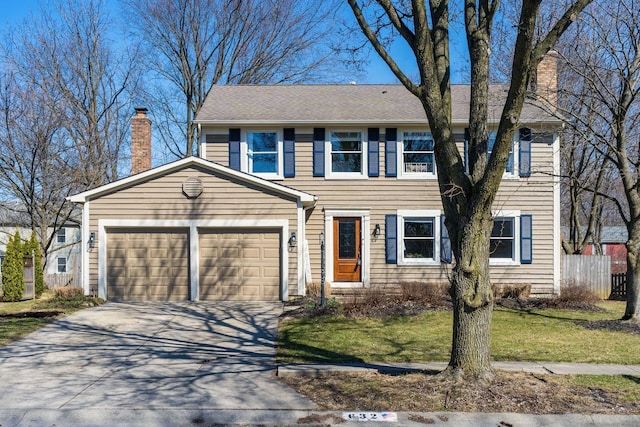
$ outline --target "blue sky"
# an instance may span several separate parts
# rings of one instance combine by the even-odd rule
[[[8,25],[17,24],[23,19],[28,17],[31,12],[36,13],[42,0],[0,0],[0,26],[4,27]],[[361,84],[372,83],[397,83],[398,81],[383,61],[372,51],[369,56],[369,65],[365,68],[366,72],[361,76],[351,79]],[[408,74],[410,78],[417,77],[417,69],[415,66],[413,56],[407,46],[403,43],[397,43],[394,47],[394,53],[400,65]],[[452,61],[452,82],[460,81],[459,70],[456,59],[460,57],[464,48],[464,38],[456,37],[453,33],[453,41],[451,49]],[[107,3],[115,2],[115,0],[107,0]]]

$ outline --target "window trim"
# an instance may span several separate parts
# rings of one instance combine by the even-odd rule
[[[431,131],[427,129],[408,128],[404,129],[398,129],[399,136],[400,136],[396,142],[397,162],[397,179],[415,179],[419,180],[430,179],[437,179],[437,168],[435,160],[435,140],[434,143],[433,166],[433,172],[427,172],[407,173],[404,169],[404,153],[405,155],[404,147],[405,133],[410,132],[424,132],[430,134],[433,140],[433,136]]]
[[[66,228],[64,227],[62,227],[57,231],[56,236],[56,243],[66,243]],[[62,241],[61,239],[62,237]]]
[[[512,148],[511,152],[512,162],[512,172],[507,172],[506,167],[503,173],[503,179],[516,179],[520,178],[519,167],[519,152],[520,142],[519,144],[520,133],[518,128],[514,133],[512,140]],[[495,130],[489,130],[489,139],[497,133],[497,129]],[[488,158],[490,157],[492,150],[488,150]]]
[[[521,243],[520,238],[520,220],[521,212],[518,210],[507,210],[503,211],[496,211],[492,212],[493,219],[500,218],[513,218],[514,236],[513,235],[514,244],[514,248],[511,259],[507,258],[490,258],[489,261],[491,266],[508,266],[521,265],[520,258],[520,247]]]
[[[325,136],[325,179],[368,179],[368,140],[367,129],[353,128],[335,129],[327,128]],[[332,172],[332,152],[331,137],[334,132],[357,132],[360,134],[361,150],[361,172]]]
[[[259,129],[242,129],[240,148],[240,167],[241,171],[265,179],[284,179],[284,150],[283,133],[282,129],[257,128]],[[277,160],[277,173],[257,173],[249,170],[249,160],[248,156],[249,152],[248,147],[248,133],[272,133],[276,134],[277,142],[276,152]]]
[[[397,217],[397,265],[414,266],[418,265],[423,266],[440,266],[440,241],[441,235],[440,222],[441,210],[397,210]],[[434,258],[404,258],[404,226],[405,218],[433,218],[434,224]]]
[[[57,257],[56,272],[59,273],[68,273],[68,268],[67,257],[59,257],[61,256]],[[64,271],[60,271],[61,264],[60,261],[63,260],[64,260]]]

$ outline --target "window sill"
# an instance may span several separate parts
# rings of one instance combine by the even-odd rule
[[[328,180],[365,180],[369,178],[368,176],[360,173],[355,173],[351,174],[345,173],[341,174],[337,174],[333,173],[335,174],[325,174],[325,179]]]
[[[400,260],[400,258],[397,263],[397,265],[402,266],[440,266],[440,262],[432,259],[409,260],[404,259]]]
[[[258,173],[246,172],[251,175],[267,180],[282,180],[284,179],[283,175],[271,173]]]
[[[403,175],[398,175],[397,178],[403,180],[437,180],[437,175],[435,174],[401,174]]]
[[[515,261],[510,259],[490,259],[490,266],[517,266],[521,265],[520,262]]]

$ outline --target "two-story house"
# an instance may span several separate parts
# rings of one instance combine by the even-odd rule
[[[421,103],[400,85],[337,85],[241,86],[213,86],[196,120],[201,129],[200,157],[191,157],[146,171],[150,147],[150,121],[142,108],[133,119],[133,176],[74,196],[71,200],[83,204],[84,290],[111,300],[283,300],[305,293],[308,281],[320,282],[322,239],[326,256],[326,279],[334,290],[393,286],[403,282],[446,283],[452,260],[443,219],[434,153],[434,144]],[[534,295],[558,293],[560,276],[559,181],[559,122],[531,99],[526,103],[499,194],[494,205],[495,218],[492,236],[491,279],[496,284],[530,284]],[[465,128],[468,121],[469,85],[452,86],[454,124],[461,154],[465,153]],[[506,87],[492,86],[490,121],[497,125]]]

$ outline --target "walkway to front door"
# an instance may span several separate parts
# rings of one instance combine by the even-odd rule
[[[337,217],[333,219],[333,254],[334,276],[333,280],[336,282],[357,282],[361,281],[362,248],[361,233],[361,217]]]

